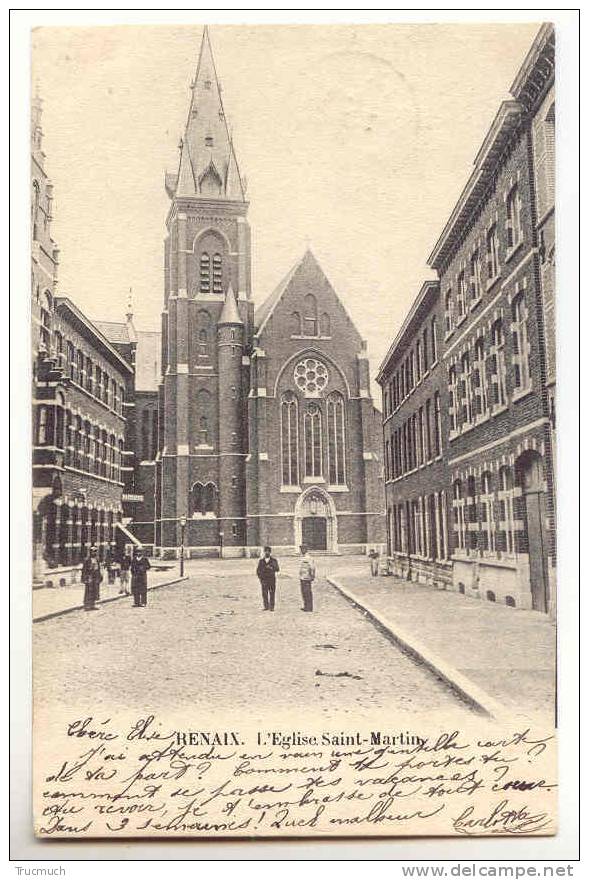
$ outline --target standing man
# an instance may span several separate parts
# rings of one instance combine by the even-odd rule
[[[120,585],[119,594],[129,595],[129,572],[132,561],[129,553],[125,551],[120,564]]]
[[[260,581],[262,591],[263,605],[264,610],[274,611],[275,607],[276,575],[280,570],[277,560],[271,554],[271,546],[265,546],[263,552],[263,557],[259,560],[257,568],[257,575]]]
[[[372,547],[368,555],[369,555],[371,574],[373,577],[378,576],[379,572],[379,553],[375,547]]]
[[[147,604],[147,572],[151,567],[149,561],[143,554],[142,548],[136,547],[134,553],[134,557],[131,563],[131,590],[134,600],[133,607],[145,607]]]
[[[85,586],[84,595],[84,611],[97,610],[96,602],[99,600],[99,589],[102,578],[100,563],[98,559],[97,549],[94,545],[89,549],[89,554],[83,563],[81,575],[81,579]]]
[[[300,563],[299,574],[301,591],[303,602],[302,612],[313,612],[313,600],[312,585],[316,575],[316,569],[314,561],[305,545],[302,545],[300,549],[302,558]]]

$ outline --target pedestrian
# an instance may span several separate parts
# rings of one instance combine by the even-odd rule
[[[379,572],[379,554],[378,550],[374,547],[372,547],[368,555],[370,562],[371,576],[378,576]]]
[[[129,572],[132,560],[128,552],[125,551],[120,562],[120,584],[119,595],[129,595]]]
[[[108,585],[113,585],[115,580],[115,576],[114,559],[112,550],[109,545],[106,550],[104,561],[105,566],[107,571],[108,581]]]
[[[264,610],[275,611],[276,574],[280,571],[278,561],[271,554],[271,546],[265,546],[263,550],[263,555],[260,559],[257,568],[257,575],[260,581],[262,591],[263,605]]]
[[[131,576],[131,590],[134,600],[133,607],[145,607],[147,604],[147,572],[151,567],[149,561],[144,555],[141,547],[135,547],[134,556],[130,566]]]
[[[316,569],[314,561],[306,546],[302,545],[300,549],[301,553],[301,560],[299,570],[299,575],[302,599],[303,599],[303,605],[302,612],[313,612],[313,600],[312,585],[316,575]]]
[[[92,545],[88,555],[83,563],[81,575],[81,579],[85,586],[84,595],[84,611],[97,610],[96,602],[99,600],[99,589],[102,578],[102,574],[96,546]]]

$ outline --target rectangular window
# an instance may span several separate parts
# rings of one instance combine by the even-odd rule
[[[498,241],[496,224],[493,224],[488,231],[486,236],[487,256],[487,270],[489,282],[493,280],[499,275],[499,258]]]
[[[507,245],[508,249],[512,249],[518,245],[523,236],[521,222],[521,201],[517,185],[514,185],[508,194],[506,200],[507,224],[506,222]]]
[[[431,426],[431,400],[426,400],[425,415],[425,444],[426,460],[430,461],[432,457]]]
[[[461,271],[458,277],[456,305],[457,305],[457,319],[460,321],[465,314],[466,304],[466,289],[464,271]]]
[[[439,392],[435,392],[434,399],[434,452],[436,457],[440,455],[442,450],[441,410],[440,405],[440,396]]]
[[[470,261],[470,282],[469,286],[470,300],[471,304],[477,301],[481,296],[481,282],[480,259],[478,247],[471,256]]]

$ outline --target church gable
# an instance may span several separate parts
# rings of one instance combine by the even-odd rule
[[[301,348],[302,343],[312,346],[334,343],[333,353],[339,356],[342,352],[342,343],[351,355],[356,355],[361,349],[362,339],[321,267],[311,252],[307,251],[304,256],[259,309],[256,316],[257,333],[261,347],[267,349],[279,339],[290,348]],[[327,345],[327,351],[333,346]]]

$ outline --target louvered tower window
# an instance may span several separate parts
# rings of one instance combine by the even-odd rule
[[[215,253],[213,257],[213,293],[218,294],[223,293],[223,273],[222,258],[221,254]]]
[[[210,266],[210,258],[208,252],[201,253],[200,262],[200,293],[209,293],[211,289]]]

